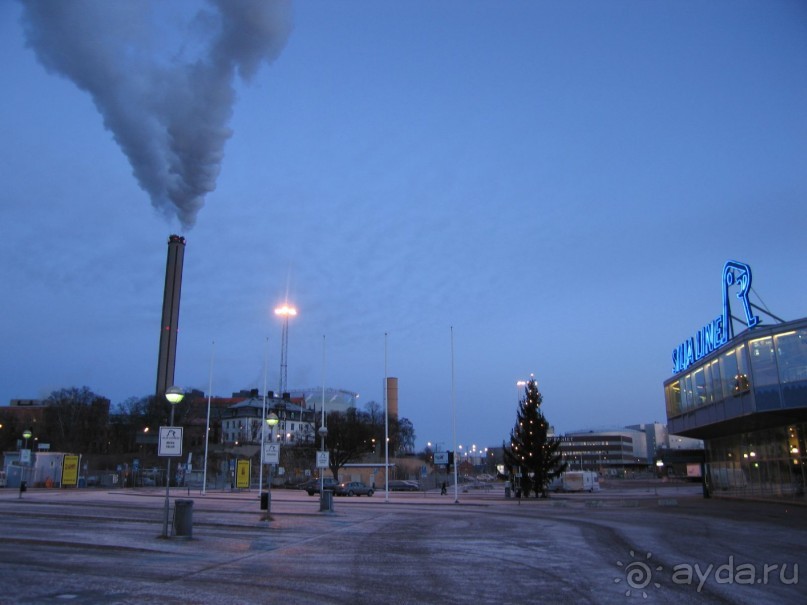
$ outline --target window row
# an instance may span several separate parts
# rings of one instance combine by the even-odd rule
[[[716,357],[711,361],[696,368],[665,388],[665,395],[668,417],[677,416],[686,411],[748,392],[753,385],[762,386],[807,380],[807,330],[801,329],[751,340],[747,344],[743,343]]]

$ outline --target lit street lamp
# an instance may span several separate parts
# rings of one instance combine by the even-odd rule
[[[165,396],[170,405],[170,419],[169,426],[174,426],[174,413],[175,405],[182,401],[184,394],[183,390],[176,386],[171,386],[165,391]],[[168,537],[169,500],[170,480],[170,465],[171,459],[169,455],[167,459],[166,482],[166,491],[164,509],[164,523],[162,537]]]
[[[28,450],[28,441],[32,436],[32,432],[29,430],[25,430],[22,434],[22,435],[25,440],[25,444],[24,448]]]

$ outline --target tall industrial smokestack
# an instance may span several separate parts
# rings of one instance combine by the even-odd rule
[[[184,258],[185,238],[178,235],[170,235],[168,242],[168,250],[161,326],[156,391],[157,398],[164,397],[167,388],[174,384],[174,377],[176,354],[182,275]]]

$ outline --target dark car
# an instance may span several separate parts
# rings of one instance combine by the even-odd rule
[[[388,486],[390,491],[420,491],[420,485],[417,481],[407,480],[389,480]]]
[[[310,496],[321,493],[320,492],[321,479],[317,479],[306,485],[305,489]],[[327,492],[327,490],[333,490],[338,484],[338,482],[332,478],[325,478],[321,481],[324,481],[324,488]]]
[[[345,482],[337,485],[334,490],[335,495],[340,496],[359,496],[363,495],[372,496],[374,492],[372,488],[361,482]]]

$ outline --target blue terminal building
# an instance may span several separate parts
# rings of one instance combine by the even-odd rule
[[[669,432],[703,440],[705,445],[705,493],[716,496],[805,500],[806,474],[805,442],[807,437],[807,318],[786,322],[766,312],[751,302],[751,269],[743,263],[728,261],[723,270],[723,313],[674,349],[672,355],[674,375],[664,383]],[[777,323],[763,324],[756,312],[770,316]],[[738,334],[734,335],[734,323],[743,326]]]

